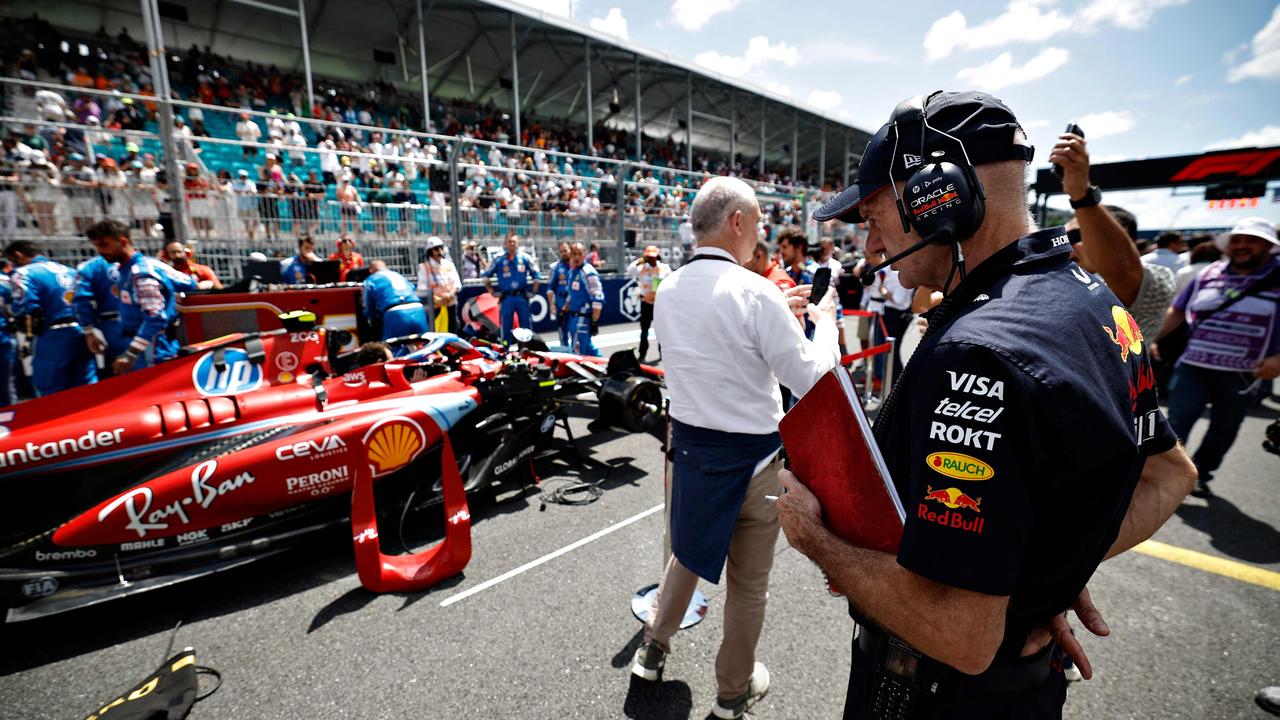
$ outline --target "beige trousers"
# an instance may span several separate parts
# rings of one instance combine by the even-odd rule
[[[751,479],[731,540],[725,573],[726,593],[724,612],[724,637],[716,659],[716,673],[719,698],[733,699],[746,692],[755,661],[755,650],[763,625],[768,592],[768,580],[774,557],[774,550],[780,527],[775,503],[766,500],[764,495],[778,495],[781,489],[778,473],[782,466],[781,460],[774,460]],[[698,576],[686,568],[672,555],[669,559],[655,599],[656,609],[645,629],[645,639],[669,651],[671,639],[679,628],[698,581]]]

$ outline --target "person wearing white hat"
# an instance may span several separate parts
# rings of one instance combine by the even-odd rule
[[[1181,442],[1186,443],[1190,431],[1207,406],[1211,406],[1208,429],[1193,457],[1199,477],[1193,496],[1206,497],[1212,494],[1208,484],[1235,439],[1243,419],[1272,379],[1280,375],[1280,254],[1280,245],[1274,225],[1263,217],[1244,218],[1215,241],[1225,252],[1224,258],[1206,267],[1172,302],[1156,340],[1149,345],[1152,357],[1160,358],[1158,341],[1184,323],[1188,324],[1188,345],[1176,364],[1169,386],[1169,423]]]
[[[417,291],[425,305],[429,297],[434,311],[433,329],[438,332],[458,332],[458,317],[456,309],[457,294],[461,288],[461,280],[453,262],[445,256],[445,243],[439,236],[432,236],[427,240],[426,253],[426,260],[419,265],[417,283]]]

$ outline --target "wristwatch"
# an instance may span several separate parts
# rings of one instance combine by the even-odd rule
[[[1078,200],[1069,198],[1070,206],[1074,209],[1078,209],[1095,206],[1100,203],[1102,196],[1101,189],[1096,185],[1090,184],[1084,196]]]

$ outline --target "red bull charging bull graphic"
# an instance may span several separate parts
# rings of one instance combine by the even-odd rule
[[[1144,338],[1141,329],[1130,313],[1121,306],[1112,306],[1112,317],[1115,325],[1114,329],[1106,325],[1102,326],[1112,341],[1120,347],[1122,361],[1127,362],[1130,354],[1137,356],[1141,354]]]

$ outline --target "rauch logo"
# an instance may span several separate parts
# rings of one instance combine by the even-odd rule
[[[937,452],[927,456],[926,463],[930,469],[945,476],[959,480],[978,481],[988,480],[994,477],[994,469],[987,464],[968,455],[950,452]]]

